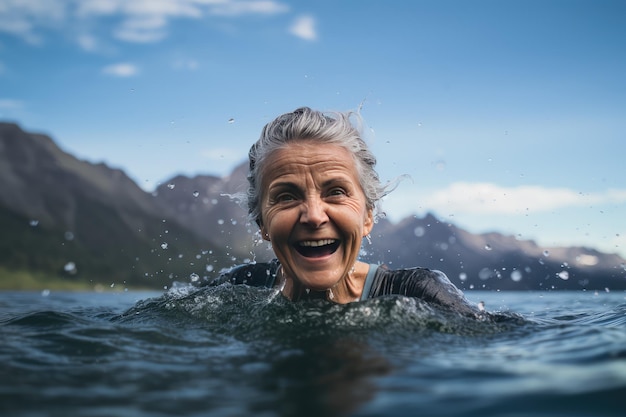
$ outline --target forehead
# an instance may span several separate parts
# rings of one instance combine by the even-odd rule
[[[331,144],[322,144],[304,141],[291,143],[275,151],[267,158],[262,174],[262,181],[265,185],[270,181],[283,177],[296,176],[307,173],[322,177],[338,175],[346,175],[358,181],[356,166],[352,153],[342,146]]]

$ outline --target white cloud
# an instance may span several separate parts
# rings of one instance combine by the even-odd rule
[[[491,183],[454,182],[445,188],[429,194],[420,194],[413,191],[407,191],[401,187],[394,191],[388,198],[391,207],[412,207],[416,209],[436,211],[442,213],[469,214],[499,214],[510,215],[514,214],[548,212],[569,207],[586,207],[593,205],[622,203],[626,202],[626,190],[614,189],[609,189],[602,192],[584,193],[566,188],[553,188],[531,185],[512,187],[504,187]]]
[[[133,64],[127,63],[116,63],[118,64],[113,64],[103,68],[102,73],[113,76],[122,78],[131,77],[137,75],[139,71],[138,67]]]
[[[0,110],[13,110],[22,109],[23,107],[23,102],[19,100],[9,99],[0,99]]]
[[[318,38],[315,26],[316,23],[314,18],[310,16],[299,16],[293,23],[290,27],[289,30],[290,33],[305,40],[314,41]]]
[[[21,18],[14,19],[10,16],[6,16],[0,15],[0,32],[3,32],[15,35],[21,38],[26,42],[32,44],[40,44],[42,39],[33,32],[33,25],[25,19]]]
[[[287,11],[290,9],[287,5],[274,1],[269,0],[265,1],[261,0],[239,1],[214,1],[208,0],[203,3],[209,3],[209,13],[215,15],[223,15],[236,16],[246,14],[263,14],[268,15],[282,13]]]
[[[173,62],[173,68],[179,70],[183,70],[194,71],[198,69],[199,68],[199,64],[196,60],[192,59],[180,59]]]
[[[41,44],[43,41],[42,37],[36,32],[36,28],[57,28],[62,26],[61,23],[66,19],[66,0],[4,0],[0,2],[0,32],[8,33],[19,37],[26,42],[33,44]]]
[[[78,36],[76,40],[79,45],[83,50],[88,51],[94,51],[97,49],[98,43],[95,37],[92,36],[88,34],[83,34]]]
[[[560,207],[579,204],[581,200],[581,194],[565,188],[558,188],[550,189],[538,186],[523,186],[508,188],[489,183],[473,183],[459,182],[453,184],[424,198],[423,205],[439,209],[455,207],[455,211],[460,211],[472,213],[501,213],[510,214],[522,212],[526,210],[539,211],[548,211]]]
[[[200,19],[206,16],[217,15],[234,17],[247,14],[272,15],[288,11],[289,7],[281,2],[272,0],[85,0],[1,0],[0,5],[0,31],[17,36],[30,43],[42,43],[46,29],[63,30],[68,28],[85,27],[93,29],[101,18],[117,18],[120,22],[113,32],[117,39],[130,42],[158,42],[167,36],[167,27],[172,19]],[[76,42],[86,50],[93,50],[94,45],[86,37]]]
[[[164,16],[144,16],[137,18],[128,19],[122,23],[123,24],[114,31],[115,38],[125,41],[139,43],[148,43],[157,42],[164,38],[167,33],[165,29],[167,23]]]

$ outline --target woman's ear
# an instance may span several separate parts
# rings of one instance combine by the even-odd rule
[[[260,225],[260,232],[263,239],[267,241],[270,241],[270,238],[268,233],[267,232],[267,231],[263,225]]]
[[[374,216],[373,211],[372,209],[368,209],[365,216],[363,227],[363,237],[364,237],[370,234],[371,230],[373,229],[374,221]]]

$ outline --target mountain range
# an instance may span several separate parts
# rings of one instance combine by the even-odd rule
[[[6,275],[27,272],[96,286],[120,284],[129,287],[169,288],[175,282],[185,282],[211,279],[220,270],[238,263],[269,260],[273,255],[271,249],[259,236],[257,227],[247,221],[246,214],[233,197],[246,188],[246,165],[237,166],[227,177],[200,175],[194,177],[176,176],[162,183],[152,192],[144,191],[122,171],[101,163],[95,164],[80,160],[64,151],[47,135],[25,132],[16,123],[0,123],[0,271]],[[368,262],[384,263],[392,268],[423,266],[444,271],[456,285],[463,289],[500,290],[621,290],[626,289],[626,261],[616,254],[603,253],[592,248],[574,247],[543,248],[531,241],[497,233],[473,234],[428,213],[425,217],[410,216],[397,223],[379,218],[370,238],[363,242],[362,259]]]

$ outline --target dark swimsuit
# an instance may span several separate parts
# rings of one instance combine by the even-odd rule
[[[480,310],[466,299],[462,292],[453,285],[445,274],[439,271],[425,268],[414,268],[390,270],[385,267],[370,263],[360,301],[387,295],[399,295],[418,298],[464,315],[473,316],[479,315]],[[275,285],[278,268],[280,264],[276,259],[267,263],[246,264],[237,266],[222,273],[208,285],[217,285],[227,282],[237,285],[242,284],[251,286],[271,288]]]

